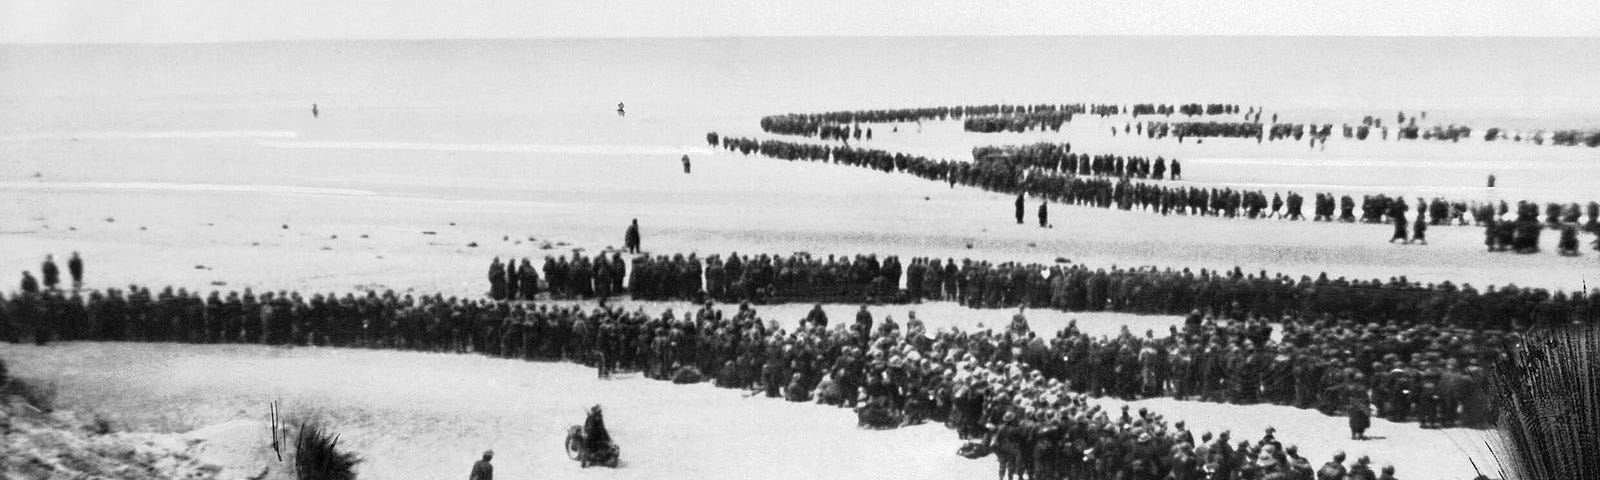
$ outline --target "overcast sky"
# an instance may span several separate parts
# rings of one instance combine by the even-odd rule
[[[1315,0],[1021,0],[986,2],[967,0],[791,0],[772,2],[749,0],[197,0],[0,0],[0,43],[214,42],[313,39],[355,39],[778,36],[979,35],[1416,35],[1457,36],[1600,36],[1600,0]]]

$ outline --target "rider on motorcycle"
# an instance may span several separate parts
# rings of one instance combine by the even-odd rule
[[[601,406],[597,404],[590,408],[584,424],[585,450],[589,452],[600,452],[609,447],[611,440],[604,424],[603,415],[601,410]]]

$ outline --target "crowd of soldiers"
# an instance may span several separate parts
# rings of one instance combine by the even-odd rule
[[[725,257],[715,254],[708,256],[703,263],[692,254],[636,258],[632,265],[635,275],[629,283],[635,298],[657,300],[675,299],[686,300],[712,299],[727,302],[748,301],[760,304],[828,302],[832,303],[877,302],[903,302],[907,300],[899,288],[904,268],[897,256],[858,255],[851,257],[829,255],[824,258],[801,253],[784,256],[763,254],[746,256],[734,252]]]
[[[126,290],[24,293],[3,300],[7,326],[16,318],[39,325],[32,334],[70,340],[317,345],[472,353],[518,359],[581,361],[606,372],[617,369],[642,371],[647,377],[683,383],[711,380],[718,386],[799,402],[815,402],[854,408],[864,422],[887,415],[901,425],[926,421],[942,421],[966,438],[986,438],[1005,468],[1030,474],[1030,478],[1164,478],[1206,478],[1208,471],[1229,478],[1260,479],[1273,472],[1306,468],[1307,463],[1269,435],[1260,442],[1234,445],[1225,433],[1198,440],[1179,423],[1171,426],[1156,413],[1102,412],[1088,395],[1117,393],[1130,378],[1151,378],[1156,370],[1127,371],[1122,364],[1131,348],[1143,369],[1162,344],[1213,344],[1241,348],[1271,348],[1272,342],[1256,342],[1260,325],[1219,327],[1207,321],[1161,341],[1125,333],[1115,339],[1090,339],[1069,328],[1047,339],[1032,332],[1020,311],[1003,331],[928,330],[911,311],[903,326],[888,316],[878,323],[864,307],[850,323],[833,324],[819,307],[791,330],[760,318],[748,304],[729,316],[709,303],[695,312],[653,314],[603,306],[594,308],[369,292],[363,295],[231,292],[205,295],[169,288],[153,295],[149,288],[131,286]],[[1198,369],[1201,380],[1188,380],[1184,368],[1167,368],[1166,387],[1182,393],[1192,383],[1198,396],[1224,388],[1247,400],[1251,392],[1210,376],[1214,370]],[[1286,348],[1339,348],[1315,344],[1319,337],[1284,332]],[[1116,351],[1114,366],[1085,378],[1086,366],[1105,361],[1101,351]],[[1399,347],[1392,353],[1407,363],[1427,354]],[[1227,377],[1251,378],[1251,374],[1228,372]],[[1235,354],[1228,362],[1251,362]]]
[[[529,259],[524,257],[518,265],[513,258],[503,263],[498,256],[493,259],[488,269],[489,297],[496,300],[532,300],[538,298],[542,291],[554,298],[588,298],[621,295],[624,291],[624,281],[628,269],[621,252],[612,251],[609,257],[603,252],[591,257],[574,252],[570,259],[565,256],[546,256],[542,265],[536,269]]]
[[[984,133],[1040,131],[1048,130],[1058,132],[1066,123],[1071,121],[1074,113],[1055,111],[1040,111],[1036,112],[1016,113],[1006,115],[968,116],[963,122],[963,130],[970,132]]]
[[[1304,196],[1296,192],[1266,194],[1260,191],[1159,185],[1139,180],[1157,177],[1159,162],[1131,162],[1126,157],[1073,155],[1066,152],[1070,146],[1042,144],[1019,147],[983,147],[975,150],[975,161],[938,160],[878,150],[716,136],[713,145],[747,154],[756,153],[773,158],[837,163],[882,171],[907,173],[931,180],[1013,195],[1023,193],[1054,202],[1153,213],[1259,219],[1273,218],[1303,220]],[[1507,209],[1506,203],[1474,202],[1453,202],[1443,199],[1417,200],[1418,209],[1408,215],[1405,199],[1380,194],[1363,196],[1359,204],[1352,196],[1316,193],[1312,220],[1367,223],[1406,222],[1413,231],[1431,226],[1501,223]],[[1545,205],[1558,213],[1556,227],[1600,233],[1600,202],[1589,202],[1586,222],[1577,203]],[[1182,174],[1181,165],[1174,159],[1167,162],[1170,179],[1179,179]],[[1404,208],[1400,217],[1390,214]]]
[[[840,138],[839,133],[862,129],[860,123],[884,123],[936,121],[977,117],[984,117],[1007,123],[1004,119],[1010,117],[1058,120],[1065,123],[1075,114],[1087,114],[1104,117],[1122,114],[1170,116],[1176,112],[1186,116],[1235,114],[1240,111],[1238,105],[1193,103],[1180,105],[1156,104],[1138,104],[1131,107],[1115,104],[1077,104],[1038,104],[1024,105],[1002,104],[823,112],[811,114],[787,114],[766,116],[759,121],[763,132],[811,137]]]
[[[1406,322],[1436,323],[1478,329],[1515,330],[1529,326],[1593,321],[1600,312],[1600,291],[1566,291],[1490,285],[1481,291],[1469,284],[1411,282],[1404,277],[1369,280],[1245,272],[1241,269],[1223,270],[1140,267],[1095,268],[1080,264],[1050,264],[914,257],[903,263],[897,256],[857,255],[853,256],[769,255],[714,254],[702,259],[693,254],[639,256],[626,263],[618,252],[589,259],[575,252],[571,260],[546,258],[544,280],[551,298],[582,298],[629,293],[636,299],[773,303],[827,303],[953,301],[970,308],[1042,308],[1066,311],[1112,311],[1143,314],[1185,315],[1197,310],[1229,319],[1300,317],[1376,318]],[[540,277],[527,266],[519,269],[519,288],[499,287],[510,281],[491,274],[490,297],[497,299],[532,299],[536,296],[498,297],[496,291],[540,292]],[[598,270],[583,265],[607,265]]]
[[[1485,231],[1485,245],[1490,252],[1513,251],[1519,253],[1534,253],[1539,251],[1539,239],[1543,229],[1550,228],[1559,230],[1558,252],[1564,256],[1578,256],[1581,242],[1578,237],[1580,230],[1600,236],[1600,205],[1592,201],[1587,207],[1588,221],[1580,224],[1578,204],[1561,205],[1552,203],[1546,205],[1544,222],[1539,221],[1539,205],[1531,202],[1518,202],[1514,220],[1493,220],[1484,223]],[[1497,211],[1484,206],[1485,214],[1493,213],[1503,217],[1508,211],[1507,203],[1501,202]],[[1594,249],[1600,250],[1600,237],[1592,243]]]
[[[1073,174],[1084,176],[1100,176],[1159,180],[1167,178],[1168,162],[1166,158],[1126,157],[1115,155],[1092,155],[1071,153],[1071,143],[1058,144],[1043,142],[1027,145],[986,146],[973,148],[974,163],[1005,163],[1009,167],[1032,171]],[[1171,159],[1171,166],[1175,181],[1181,177],[1181,166],[1176,159]]]

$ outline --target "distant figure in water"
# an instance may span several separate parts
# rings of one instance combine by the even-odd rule
[[[624,103],[620,102],[619,102],[617,106],[617,114],[620,116],[625,116],[625,108]]]
[[[314,119],[319,117],[319,110],[317,104],[313,104],[311,109],[311,113],[313,114]]]
[[[684,173],[687,174],[691,173],[691,162],[689,156],[685,154],[681,158]]]

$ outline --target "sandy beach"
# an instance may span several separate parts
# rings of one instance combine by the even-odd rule
[[[1013,222],[1013,197],[854,167],[740,155],[707,146],[705,133],[775,139],[757,127],[762,114],[970,104],[1099,102],[1230,102],[1260,106],[1290,122],[1358,124],[1363,115],[1430,112],[1424,123],[1517,129],[1595,128],[1600,99],[1579,94],[1600,81],[1593,39],[978,37],[974,38],[384,41],[125,45],[0,46],[0,276],[38,269],[45,256],[83,255],[88,289],[173,286],[194,291],[396,292],[484,299],[490,259],[590,254],[620,247],[629,220],[639,220],[646,254],[865,254],[1111,266],[1241,270],[1293,275],[1529,286],[1570,291],[1600,287],[1600,252],[1558,256],[1555,231],[1545,230],[1540,254],[1486,253],[1481,227],[1431,227],[1427,245],[1387,244],[1391,226],[1187,217],[1051,204],[1051,229]],[[151,436],[242,479],[269,468],[263,442],[268,403],[279,400],[290,414],[326,420],[363,456],[361,479],[461,478],[481,450],[493,447],[502,478],[731,479],[973,479],[994,476],[994,461],[957,457],[958,437],[941,426],[862,431],[848,410],[755,398],[705,385],[677,386],[632,375],[604,382],[583,366],[411,352],[220,345],[68,343],[41,347],[0,343],[0,356],[16,376],[58,385],[61,408],[111,418],[120,430]],[[1164,185],[1352,195],[1383,194],[1467,201],[1600,202],[1597,149],[1469,140],[1458,143],[1331,139],[1322,149],[1295,142],[1155,139],[1111,133],[1134,119],[1080,116],[1060,132],[968,134],[955,122],[873,124],[874,138],[853,146],[960,160],[985,145],[1070,141],[1074,152],[1179,158],[1186,177]],[[1466,480],[1490,462],[1480,430],[1429,430],[1375,419],[1371,442],[1347,441],[1345,419],[1286,407],[1229,405],[1157,399],[1134,402],[1201,431],[1232,430],[1235,439],[1256,439],[1269,424],[1318,465],[1337,450],[1397,465],[1400,479]],[[621,468],[582,470],[559,449],[566,428],[602,402],[623,452]],[[1029,310],[1034,331],[1053,332],[1074,321],[1091,334],[1166,332],[1178,317]],[[983,329],[1005,324],[1015,310],[978,310],[938,302],[870,308],[902,322],[912,309],[932,328]],[[793,325],[812,305],[759,306],[763,318]],[[690,303],[620,301],[625,308],[688,310]],[[826,304],[835,323],[851,317],[858,305]]]

